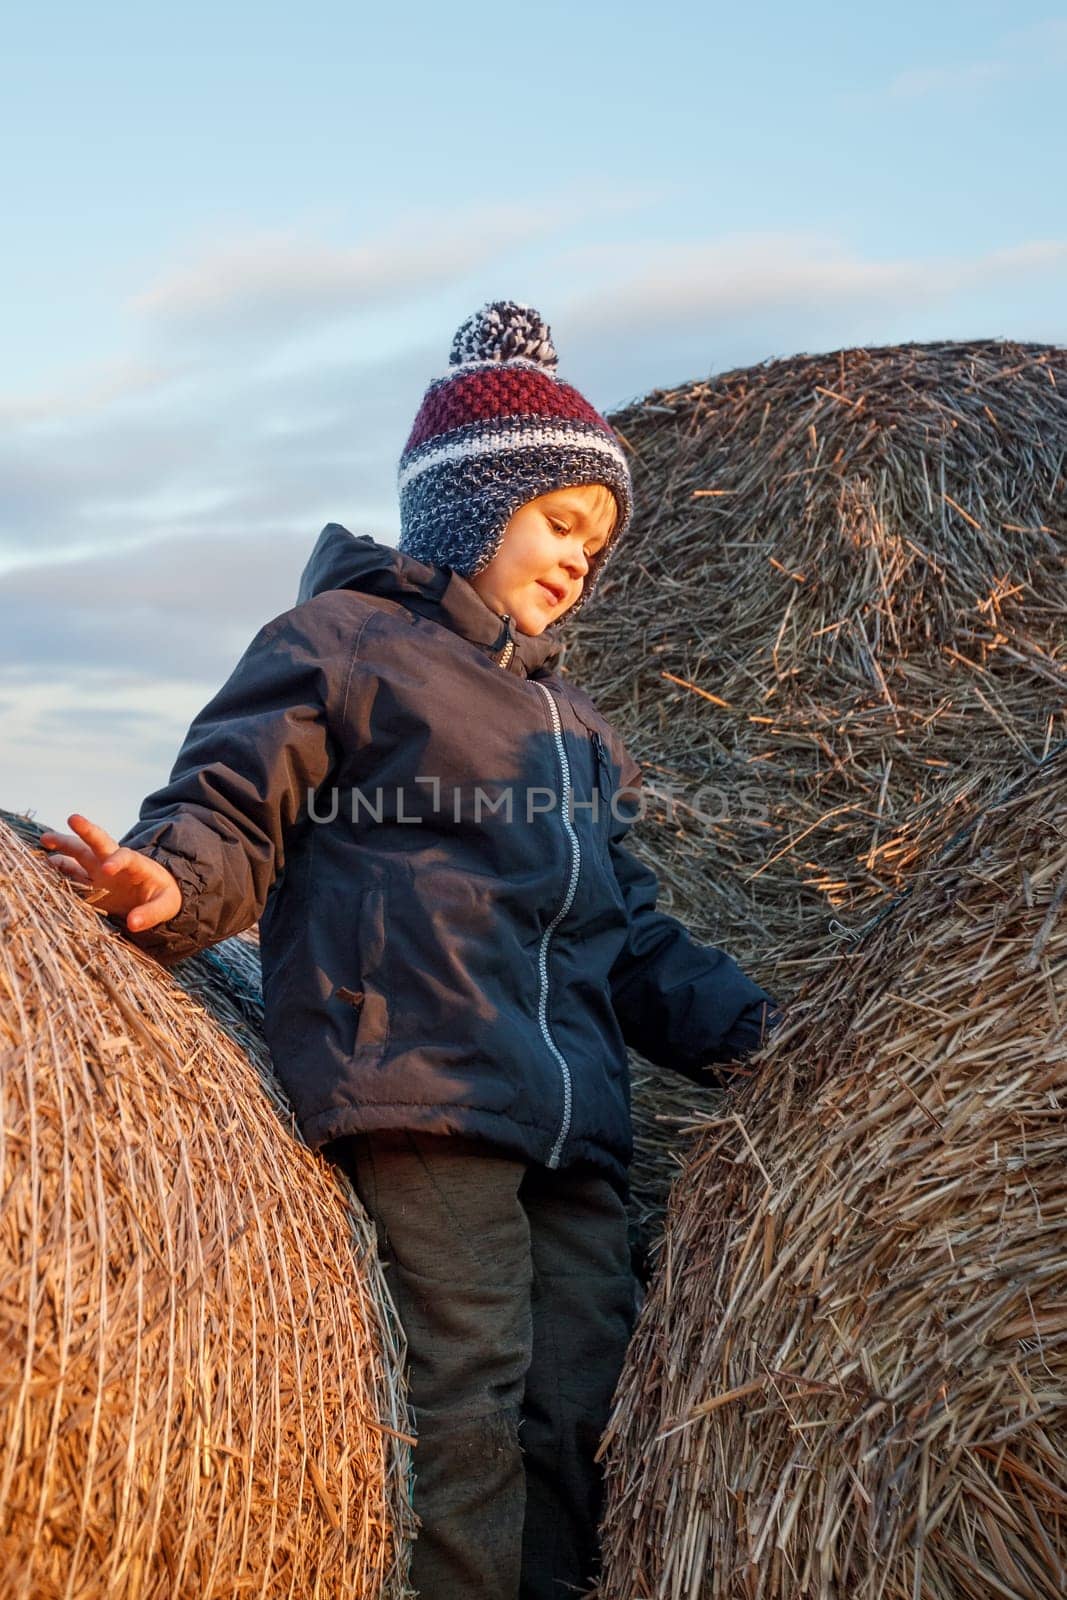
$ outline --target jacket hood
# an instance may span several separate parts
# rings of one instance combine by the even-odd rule
[[[296,604],[300,604],[325,591],[348,589],[401,604],[410,611],[443,625],[491,653],[502,652],[509,641],[515,646],[507,669],[530,677],[552,671],[561,650],[561,642],[551,627],[537,637],[525,634],[494,612],[467,580],[447,567],[427,564],[366,536],[356,536],[340,525],[332,522],[322,530],[301,577]]]

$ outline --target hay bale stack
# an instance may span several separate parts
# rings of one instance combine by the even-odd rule
[[[1067,748],[1030,773],[940,853],[855,949],[839,955],[797,1004],[786,1034],[762,1055],[750,1086],[699,1130],[682,1180],[675,1186],[658,1273],[628,1358],[606,1444],[609,1484],[603,1600],[987,1600],[992,1596],[1058,1600],[1067,1590]]]
[[[865,915],[905,885],[915,856],[910,823],[916,808],[965,771],[978,804],[1020,758],[1039,757],[1067,733],[1067,350],[988,342],[851,351],[778,361],[652,395],[612,417],[631,447],[638,517],[589,608],[576,621],[566,667],[619,726],[646,769],[652,805],[639,840],[675,908],[703,939],[722,944],[778,995],[789,997],[830,940],[834,919]],[[651,1195],[671,1174],[654,1115],[693,1101],[693,1096],[642,1074],[635,1083],[636,1187]]]
[[[107,1594],[117,1600],[236,1595],[399,1596],[406,1592],[406,1540],[411,1528],[401,1342],[376,1258],[372,1229],[341,1180],[293,1137],[263,1049],[251,1061],[153,961],[118,938],[6,825],[0,829],[0,1597]]]

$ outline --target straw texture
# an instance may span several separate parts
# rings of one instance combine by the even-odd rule
[[[1037,759],[1067,733],[1067,352],[1057,348],[986,342],[851,351],[779,361],[651,395],[611,418],[630,446],[638,513],[593,602],[574,623],[565,666],[621,729],[645,769],[651,805],[637,842],[664,884],[664,900],[703,938],[723,945],[781,999],[793,995],[848,919],[864,916],[906,884],[914,860],[909,821],[926,802],[937,808],[946,782],[966,774],[975,805],[988,798],[1020,759]],[[634,1064],[635,1201],[647,1229],[654,1227],[681,1141],[671,1119],[708,1106],[707,1092]]]
[[[992,1600],[1058,1600],[1067,1589],[1067,748],[1052,755],[961,831],[965,799],[920,842],[931,859],[856,946],[828,959],[795,1005],[786,1033],[755,1063],[755,1079],[697,1132],[684,1175],[674,1191],[657,1275],[635,1337],[604,1446],[610,1485],[602,1600]]]
[[[240,1049],[158,965],[120,939],[9,827],[0,822],[0,1592],[4,1600],[282,1597],[403,1596],[411,1526],[402,1342],[374,1250],[373,1230],[345,1184],[295,1137],[257,1032],[254,942],[230,941],[229,978],[218,963],[183,963],[185,980],[209,994]],[[231,977],[240,960],[247,961],[246,992]]]

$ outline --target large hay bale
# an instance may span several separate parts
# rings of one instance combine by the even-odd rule
[[[650,396],[612,417],[632,449],[637,517],[590,606],[576,619],[566,667],[617,723],[646,769],[653,806],[637,837],[674,907],[702,938],[723,944],[778,996],[789,997],[828,944],[835,919],[870,911],[905,885],[914,856],[908,822],[916,808],[965,771],[979,803],[1021,757],[1038,758],[1067,732],[1067,350],[988,342],[849,351],[776,361]],[[696,1105],[699,1092],[640,1071],[635,1074],[635,1191],[651,1213],[671,1173],[672,1136],[657,1132],[656,1114]]]
[[[402,1343],[375,1253],[373,1230],[341,1178],[296,1139],[250,1012],[244,1019],[251,1060],[157,964],[114,934],[7,826],[0,824],[0,1594],[22,1600],[105,1594],[118,1600],[261,1596],[402,1596],[410,1525]]]
[[[757,1062],[754,1082],[701,1128],[673,1197],[657,1276],[634,1339],[609,1432],[604,1600],[991,1600],[1059,1600],[1067,1590],[1067,802],[1067,748],[1061,749],[951,840],[856,948],[829,960],[780,1038]]]

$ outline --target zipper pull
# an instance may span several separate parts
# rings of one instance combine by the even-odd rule
[[[511,616],[506,614],[502,619],[503,623],[503,631],[507,641],[504,646],[497,663],[499,667],[506,669],[515,651],[515,642],[510,638]]]
[[[361,990],[353,990],[344,986],[336,988],[333,992],[333,997],[353,1006],[358,1012],[362,1010],[365,1000],[365,993]]]

